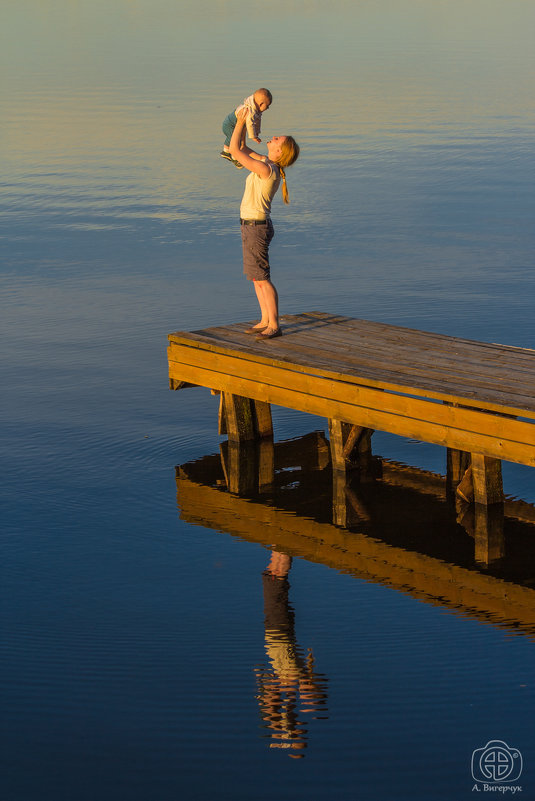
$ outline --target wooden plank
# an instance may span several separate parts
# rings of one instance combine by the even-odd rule
[[[487,350],[514,360],[525,358],[532,362],[535,350],[508,345],[471,340],[372,321],[345,317],[341,315],[332,315],[322,312],[308,312],[294,315],[285,315],[281,318],[286,333],[293,335],[305,330],[308,334],[311,324],[321,324],[326,328],[335,326],[339,329],[361,330],[373,340],[404,344],[414,342],[418,347],[431,348],[438,351],[442,349],[450,353],[454,347],[462,352],[465,347],[471,350],[476,349],[481,358],[485,358],[484,352]],[[252,324],[248,321],[244,323],[236,323],[191,333],[211,335],[215,332],[233,335],[240,342],[243,338],[243,330]]]
[[[317,357],[313,359],[309,352],[307,358],[294,347],[290,357],[281,349],[267,349],[264,342],[261,348],[252,349],[249,345],[242,350],[220,343],[208,342],[193,335],[178,336],[172,335],[171,344],[180,344],[190,347],[231,356],[239,355],[240,360],[246,362],[251,361],[271,366],[279,366],[287,369],[290,364],[292,371],[309,372],[328,378],[342,379],[348,382],[363,383],[383,389],[408,394],[418,395],[449,402],[470,402],[494,411],[515,415],[521,411],[523,417],[535,418],[535,398],[524,396],[513,397],[498,390],[486,393],[467,390],[466,386],[445,387],[432,380],[420,380],[417,385],[405,383],[407,376],[364,366],[357,375],[355,370],[348,370],[346,365],[339,366],[334,358],[325,361]]]
[[[191,364],[240,378],[245,378],[282,388],[289,388],[312,395],[318,395],[361,406],[380,409],[385,412],[428,421],[432,423],[465,429],[476,432],[488,433],[516,441],[535,445],[535,425],[506,417],[499,418],[487,413],[450,405],[440,404],[359,386],[342,381],[330,381],[320,377],[298,373],[276,367],[266,370],[264,366],[236,358],[195,349],[184,348],[173,344],[169,348],[170,363]],[[174,366],[173,371],[178,375],[181,371]]]
[[[441,348],[450,351],[455,347],[462,352],[465,347],[482,353],[486,351],[500,355],[506,352],[507,358],[520,360],[525,359],[531,361],[535,356],[535,349],[497,343],[491,343],[443,334],[404,327],[373,321],[338,316],[333,322],[338,322],[352,329],[366,330],[372,337],[384,338],[395,338],[399,341],[413,341],[419,344],[431,346],[436,349]],[[307,312],[299,316],[306,318],[311,317],[317,319],[326,318],[326,312]]]
[[[317,351],[335,354],[338,361],[343,359],[354,366],[372,363],[381,365],[382,370],[402,369],[405,374],[426,377],[432,368],[434,376],[444,378],[449,381],[463,382],[467,380],[475,386],[490,387],[497,383],[504,382],[511,391],[524,392],[533,384],[533,371],[527,361],[521,369],[505,362],[483,361],[478,353],[474,353],[471,358],[454,353],[442,354],[433,349],[420,346],[397,348],[378,339],[361,339],[353,337],[343,340],[329,329],[307,335],[308,346]]]
[[[477,361],[516,366],[521,370],[530,363],[535,355],[535,351],[523,348],[517,348],[473,341],[468,343],[458,339],[421,331],[412,332],[394,326],[376,325],[372,323],[346,318],[320,328],[311,327],[311,330],[335,334],[342,341],[357,341],[362,344],[369,340],[382,346],[401,350],[411,350],[431,351],[445,357],[453,353],[466,360],[477,359]]]
[[[171,362],[169,366],[170,376],[187,380],[244,396],[331,418],[342,420],[355,424],[453,448],[535,466],[535,446],[531,443],[513,441],[474,431],[467,431],[459,428],[401,416],[343,401],[334,400],[332,396],[324,397],[301,392],[285,387],[276,387],[260,381],[236,377],[204,368]],[[528,424],[501,418],[501,422],[514,423],[531,429],[529,437],[533,437],[533,427]],[[472,415],[480,413],[450,407],[443,408]]]
[[[406,351],[410,358],[431,352],[439,358],[455,353],[455,361],[472,362],[478,370],[489,358],[493,369],[505,369],[514,373],[517,368],[522,372],[526,368],[533,376],[533,366],[535,358],[535,351],[524,349],[473,342],[464,347],[461,340],[423,332],[413,332],[417,337],[407,341],[407,329],[345,318],[337,318],[333,324],[318,326],[310,312],[306,315],[295,315],[301,319],[299,326],[291,325],[285,327],[286,335],[277,343],[280,347],[292,342],[306,343],[318,330],[323,339],[333,335],[338,347],[345,344],[350,347],[357,345],[356,353],[369,342],[378,353],[395,350],[398,355]],[[213,328],[190,333],[211,341],[215,338],[222,343],[231,341],[240,348],[245,344],[258,350],[258,344],[242,333],[246,324],[234,324],[229,326]],[[303,338],[299,332],[300,327],[307,336]],[[176,335],[171,333],[170,339]],[[445,344],[440,346],[442,340]]]
[[[402,363],[391,368],[374,358],[361,359],[359,363],[347,359],[344,361],[341,355],[323,349],[320,343],[309,343],[304,348],[294,342],[291,350],[284,346],[270,349],[271,354],[277,353],[280,362],[291,363],[297,368],[301,364],[306,371],[311,370],[323,374],[353,376],[381,386],[387,386],[386,382],[392,382],[391,389],[430,396],[434,393],[437,398],[448,400],[446,392],[453,393],[472,402],[476,401],[480,405],[488,400],[514,405],[512,412],[516,414],[518,407],[535,409],[535,401],[530,388],[529,394],[521,395],[525,390],[520,385],[511,387],[508,383],[506,389],[498,389],[495,382],[482,382],[474,379],[473,385],[467,386],[466,379],[450,376],[447,381],[442,377],[434,377],[431,369],[416,378],[414,373],[404,372]],[[264,344],[259,351],[247,346],[242,349],[238,349],[242,358],[262,361],[267,349]],[[228,348],[223,342],[216,346],[204,343],[205,347],[225,353],[236,353],[236,347]]]
[[[350,365],[365,364],[371,359],[380,364],[384,370],[397,366],[409,375],[425,373],[431,367],[453,380],[477,379],[479,383],[502,380],[525,391],[534,385],[535,356],[520,367],[515,365],[510,357],[501,363],[484,359],[476,350],[469,356],[465,354],[460,355],[451,346],[446,354],[429,347],[424,341],[409,347],[400,347],[371,335],[361,338],[350,332],[342,339],[340,330],[327,328],[312,330],[306,334],[306,342],[316,350],[331,352],[339,359],[345,359]],[[290,337],[297,344],[302,342],[298,335]]]

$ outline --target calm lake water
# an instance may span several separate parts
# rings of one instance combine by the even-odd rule
[[[288,173],[291,206],[275,200],[272,267],[284,314],[316,309],[476,339],[535,348],[534,212],[535,6],[524,0],[349,0],[254,3],[177,0],[6,0],[0,10],[3,177],[0,201],[3,462],[2,601],[2,801],[129,801],[309,799],[449,801],[475,797],[471,755],[492,740],[502,740],[523,757],[522,798],[535,798],[535,632],[528,603],[524,615],[492,600],[506,579],[529,599],[535,583],[535,525],[511,519],[505,527],[506,560],[485,570],[474,562],[474,537],[438,495],[384,477],[404,470],[385,461],[378,486],[355,488],[361,514],[344,529],[333,525],[332,481],[327,465],[301,465],[299,449],[325,431],[326,420],[274,408],[278,485],[268,494],[233,495],[225,489],[217,430],[217,399],[202,389],[168,392],[166,333],[255,318],[255,300],[242,275],[238,212],[245,175],[220,158],[222,119],[258,86],[269,86],[275,99],[263,122],[263,137],[291,133],[301,145],[302,157]],[[373,453],[432,474],[438,487],[446,455],[437,447],[376,433]],[[508,497],[535,503],[534,470],[504,463],[504,487]],[[263,574],[272,559],[286,576],[273,586]],[[359,552],[344,561],[347,542]]]

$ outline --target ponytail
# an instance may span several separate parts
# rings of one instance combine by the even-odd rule
[[[282,181],[282,193],[283,199],[285,204],[289,204],[289,196],[286,179],[285,171],[281,165],[279,165],[279,169]]]
[[[292,165],[298,158],[300,150],[299,146],[291,136],[287,136],[281,147],[281,155],[277,162],[276,162],[280,172],[282,181],[282,192],[284,203],[289,205],[289,196],[285,172],[284,168]]]

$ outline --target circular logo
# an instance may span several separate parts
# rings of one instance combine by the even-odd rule
[[[489,780],[495,782],[505,781],[513,772],[516,766],[515,761],[518,757],[518,753],[510,750],[502,746],[494,745],[484,750],[479,761],[479,765],[482,775]]]

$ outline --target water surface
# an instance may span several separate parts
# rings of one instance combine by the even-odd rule
[[[296,553],[275,609],[284,647],[299,668],[305,699],[285,695],[282,721],[298,720],[300,749],[271,747],[273,728],[273,635],[267,651],[264,573],[272,558],[268,539],[242,538],[187,519],[177,492],[175,468],[218,453],[217,399],[201,388],[172,394],[167,390],[166,333],[254,318],[253,293],[242,277],[237,217],[244,175],[219,158],[222,118],[257,86],[268,85],[275,99],[263,122],[263,134],[293,133],[302,148],[302,159],[289,171],[290,207],[274,202],[273,272],[285,314],[316,309],[504,344],[535,347],[533,255],[534,8],[521,0],[305,2],[256,4],[159,0],[4,3],[0,12],[4,166],[0,199],[3,460],[2,617],[4,720],[2,798],[8,801],[43,799],[322,799],[333,795],[342,799],[459,799],[472,797],[471,752],[498,738],[524,754],[523,795],[533,789],[533,640],[529,632],[424,599],[391,582],[373,581]],[[358,533],[416,553],[430,533],[428,557],[477,573],[470,535],[439,506],[420,507],[418,528],[406,497],[398,524]],[[374,452],[437,474],[446,472],[442,449],[377,433]],[[325,428],[325,420],[275,408],[275,436],[280,441]],[[503,477],[507,496],[535,503],[533,471],[507,463]],[[314,506],[318,486],[305,483],[297,508],[284,513],[329,524],[331,500]],[[507,536],[512,558],[529,553],[527,528]],[[287,496],[300,491],[302,475],[291,473]],[[381,520],[391,496],[373,505]],[[531,587],[528,560],[521,586]]]

